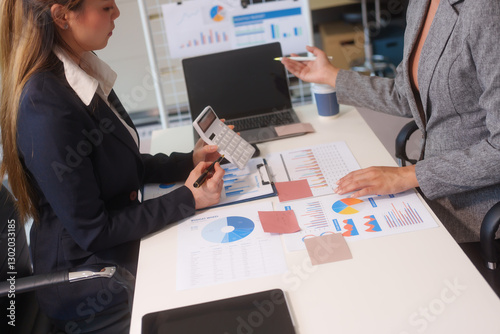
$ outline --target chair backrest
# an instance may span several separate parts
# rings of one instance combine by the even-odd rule
[[[406,166],[406,163],[414,164],[418,161],[416,159],[412,159],[408,157],[407,149],[406,145],[413,133],[418,130],[418,128],[415,121],[411,121],[402,127],[395,140],[395,156],[397,160],[399,166]]]
[[[0,281],[5,281],[9,279],[14,283],[16,278],[25,277],[32,274],[32,270],[30,254],[24,227],[21,223],[15,207],[15,200],[8,190],[5,186],[1,186],[0,191]],[[32,293],[16,294],[13,289],[12,295],[0,299],[0,310],[7,310],[7,318],[3,318],[0,322],[0,333],[46,333],[50,326],[48,319],[40,312],[34,292]]]

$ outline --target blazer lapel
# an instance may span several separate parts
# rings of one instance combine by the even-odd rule
[[[95,111],[89,111],[89,113],[92,117],[96,118],[99,122],[106,118],[110,120],[113,123],[114,129],[111,133],[113,135],[127,146],[136,156],[140,160],[142,160],[139,151],[138,147],[129,132],[118,118],[118,117],[100,97],[95,93],[94,99],[90,104],[89,108],[95,108]],[[131,126],[137,134],[136,129],[127,113],[126,113],[123,108],[113,91],[115,101],[110,101],[120,114],[120,109],[116,106],[120,105],[121,111],[126,116],[123,116],[127,124]]]
[[[119,114],[124,120],[135,132],[137,136],[138,140],[139,148],[140,146],[140,140],[139,135],[136,128],[129,115],[126,111],[125,109],[118,98],[114,90],[112,90],[109,95],[108,99],[111,105],[113,105]]]
[[[421,98],[426,117],[429,117],[427,105],[430,84],[436,66],[443,52],[453,31],[458,18],[458,13],[453,6],[456,3],[461,1],[453,0],[442,0],[440,4],[430,30],[424,44],[419,61],[418,72],[418,81]]]

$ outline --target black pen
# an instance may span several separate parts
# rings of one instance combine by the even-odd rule
[[[200,176],[194,183],[193,186],[196,188],[198,188],[202,186],[202,185],[205,181],[209,173],[212,172],[216,163],[220,163],[224,157],[224,155],[221,155],[218,159],[213,162]]]

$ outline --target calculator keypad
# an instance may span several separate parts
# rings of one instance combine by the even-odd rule
[[[255,150],[254,147],[244,140],[237,134],[224,124],[221,124],[221,130],[219,135],[214,137],[212,140],[215,144],[219,146],[219,150],[228,160],[236,165],[239,169],[243,169],[246,164],[253,154]]]

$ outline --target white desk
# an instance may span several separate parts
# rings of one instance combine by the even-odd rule
[[[175,279],[177,239],[176,224],[142,240],[141,245],[131,328],[131,333],[141,333],[141,317],[146,313],[275,288],[282,288],[287,295],[298,334],[340,333],[391,333],[395,334],[430,333],[500,333],[500,301],[445,229],[439,223],[440,227],[421,231],[353,242],[348,243],[354,259],[312,267],[306,251],[285,252],[288,270],[285,274],[189,290],[177,291]],[[262,154],[333,141],[345,141],[362,167],[374,165],[395,165],[394,161],[356,110],[352,107],[342,106],[340,115],[337,119],[320,120],[313,105],[297,108],[301,121],[312,123],[317,133],[271,142],[259,145]],[[167,129],[153,135],[152,151],[159,151],[170,144]],[[185,139],[192,137],[191,127],[187,127]]]

